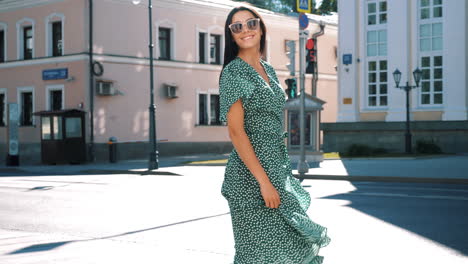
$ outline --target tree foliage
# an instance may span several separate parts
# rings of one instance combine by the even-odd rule
[[[240,2],[247,2],[257,7],[269,10],[275,12],[286,14],[297,12],[295,9],[296,0],[235,0],[233,1]],[[317,14],[317,10],[314,8],[311,13]],[[315,6],[315,0],[312,0],[312,6],[316,7]]]
[[[280,13],[287,14],[296,12],[295,8],[296,0],[233,0],[239,2],[247,2],[257,7]],[[323,15],[327,15],[333,12],[337,12],[337,0],[322,0],[319,8],[317,10],[315,7],[315,0],[312,0],[312,6],[314,7],[311,13],[316,14]]]
[[[322,0],[321,4],[317,11],[317,14],[326,15],[331,13],[329,12],[337,12],[337,0]]]

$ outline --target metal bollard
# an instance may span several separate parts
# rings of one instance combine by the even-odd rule
[[[114,137],[110,137],[108,141],[109,149],[109,162],[112,163],[116,163],[117,161],[117,139]]]

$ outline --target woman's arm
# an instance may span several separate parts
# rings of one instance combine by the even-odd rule
[[[241,100],[239,99],[231,106],[227,114],[227,122],[229,135],[234,146],[241,159],[259,183],[261,193],[267,207],[274,208],[278,208],[280,203],[280,198],[278,193],[272,184],[256,155],[244,128],[244,111]]]

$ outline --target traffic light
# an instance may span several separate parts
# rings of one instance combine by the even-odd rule
[[[290,79],[286,79],[285,82],[287,86],[286,92],[288,99],[293,99],[297,97],[297,85],[296,78],[288,78]]]
[[[312,38],[310,39],[308,39],[306,46],[307,51],[306,54],[306,61],[307,65],[305,73],[314,73],[316,60],[316,39]]]
[[[289,40],[287,41],[286,42],[287,50],[286,54],[289,60],[289,62],[286,66],[290,72],[291,77],[292,76],[295,76],[295,51],[296,45],[295,41]]]

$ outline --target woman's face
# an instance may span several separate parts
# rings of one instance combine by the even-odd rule
[[[247,28],[246,22],[250,19],[255,19],[255,16],[251,12],[243,10],[238,12],[233,15],[232,19],[231,24],[236,23],[242,23],[242,31],[236,34],[231,32],[232,37],[240,49],[245,49],[256,48],[258,51],[260,48],[260,42],[262,34],[261,28],[260,26],[260,22],[258,22],[258,26],[256,30],[251,30]]]

